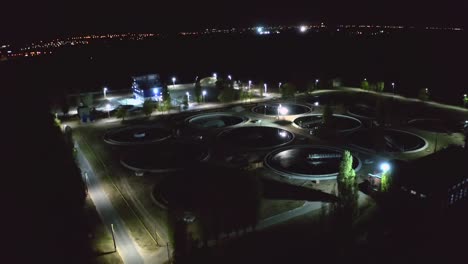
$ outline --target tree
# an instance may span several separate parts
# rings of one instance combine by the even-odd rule
[[[354,170],[352,167],[353,162],[353,158],[351,154],[347,149],[343,153],[341,162],[339,167],[339,171],[337,179],[338,180],[338,184],[342,183],[343,184],[347,187],[349,186],[353,186],[356,182],[356,175]]]
[[[90,107],[92,106],[94,101],[93,96],[91,93],[85,93],[87,94],[80,95],[80,99],[82,103],[86,106]]]
[[[264,82],[262,81],[260,81],[259,85],[258,83],[259,91],[259,96],[262,97],[263,97],[264,89]]]
[[[294,97],[297,90],[296,86],[291,83],[286,83],[280,87],[280,92],[283,99],[288,98]]]
[[[199,80],[197,80],[197,82],[195,84],[194,92],[196,101],[198,102],[196,103],[200,103],[202,100],[202,88]]]
[[[340,213],[343,218],[346,224],[352,224],[352,219],[356,216],[358,207],[357,201],[358,199],[358,189],[356,177],[356,174],[353,168],[353,157],[349,151],[345,150],[343,153],[341,161],[337,178],[338,188],[338,194],[340,198]]]
[[[379,82],[377,82],[375,86],[375,91],[378,92],[382,92],[384,91],[385,83],[381,81]]]
[[[154,103],[150,100],[145,100],[143,104],[143,111],[144,113],[147,117],[151,115],[154,110]]]
[[[361,83],[361,88],[364,90],[369,90],[369,83],[365,78]]]
[[[381,181],[381,191],[384,192],[388,192],[390,190],[392,183],[391,173],[390,170],[385,171],[387,172],[382,172]]]
[[[158,110],[162,112],[167,111],[169,111],[172,106],[172,101],[167,84],[163,84],[162,91],[162,103],[161,101],[158,105]]]
[[[429,96],[430,96],[428,88],[423,88],[419,90],[418,97],[419,99],[425,101],[429,100]]]
[[[124,121],[126,116],[127,116],[128,112],[126,108],[122,107],[120,107],[116,113],[117,118],[122,118],[122,121]]]
[[[216,83],[216,86],[220,91],[218,98],[219,101],[225,103],[234,101],[236,98],[236,93],[233,87],[233,85],[232,81],[228,81],[220,78],[219,77]]]
[[[251,95],[251,94],[250,90],[242,89],[240,93],[240,100],[245,101],[249,99],[250,99]]]

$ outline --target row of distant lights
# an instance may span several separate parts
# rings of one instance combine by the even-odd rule
[[[263,27],[260,26],[256,28],[257,33],[261,35],[269,34],[272,32],[268,30],[267,30]],[[299,32],[304,33],[309,29],[309,27],[305,25],[302,25],[298,27]],[[274,31],[274,33],[279,33],[279,31]]]

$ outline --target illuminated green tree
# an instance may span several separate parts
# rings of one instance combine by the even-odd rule
[[[116,113],[117,118],[121,118],[122,120],[123,121],[124,121],[126,116],[127,116],[128,112],[126,108],[122,107],[120,107]]]
[[[375,86],[375,91],[378,92],[382,92],[384,91],[385,83],[381,81],[379,82],[377,82]]]
[[[463,99],[463,103],[464,107],[468,107],[468,96],[465,94]]]
[[[369,90],[369,83],[365,78],[361,83],[361,88],[364,90]]]
[[[172,101],[170,93],[167,85],[165,83],[162,88],[162,103],[161,101],[158,105],[158,110],[162,112],[167,111],[169,111],[172,106]]]
[[[381,182],[381,191],[384,192],[388,192],[391,187],[392,181],[391,174],[390,170],[387,171],[382,173]]]
[[[57,113],[55,113],[54,124],[58,127],[62,126],[61,125],[61,122],[59,118],[58,117]]]
[[[340,213],[347,224],[351,224],[358,211],[358,189],[356,177],[356,174],[353,168],[353,157],[349,151],[345,150],[342,157],[337,178],[338,188],[338,193],[340,200],[339,208]]]
[[[154,103],[150,100],[145,100],[143,104],[143,111],[146,116],[150,116],[154,110]]]

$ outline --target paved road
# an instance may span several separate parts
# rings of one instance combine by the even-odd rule
[[[88,188],[88,192],[104,224],[108,227],[110,232],[112,232],[111,228],[110,228],[113,223],[117,250],[119,254],[125,263],[137,264],[138,263],[144,263],[143,259],[137,249],[137,244],[132,240],[127,231],[124,223],[112,205],[109,199],[104,191],[100,180],[93,171],[88,161],[81,151],[78,145],[77,147],[77,159],[84,176]]]

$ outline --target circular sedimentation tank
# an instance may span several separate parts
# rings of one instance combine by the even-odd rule
[[[277,116],[298,115],[308,113],[312,110],[307,106],[299,104],[287,103],[283,103],[285,104],[264,104],[256,106],[252,109],[253,112],[259,114],[270,116]]]
[[[375,129],[367,129],[355,131],[349,135],[348,139],[350,143],[358,147],[370,150],[390,152],[393,153],[408,153],[420,151],[426,148],[428,144],[425,139],[415,134],[405,131],[393,129],[385,129],[377,128]]]
[[[230,127],[238,125],[245,122],[249,119],[243,116],[239,116],[227,113],[208,113],[206,114],[202,114],[190,117],[186,119],[186,123],[190,126],[199,129],[213,129]]]
[[[421,130],[432,132],[441,133],[451,133],[462,130],[460,125],[459,125],[455,122],[451,122],[446,120],[427,118],[421,118],[419,119],[413,119],[409,121],[408,120],[408,125],[411,127]]]
[[[353,131],[360,128],[362,125],[361,121],[355,118],[343,115],[334,114],[331,120],[331,124],[332,128],[337,130],[340,132],[348,132]],[[322,124],[323,116],[320,114],[315,114],[311,115],[302,116],[297,118],[293,121],[294,125],[304,129],[312,129],[317,127]]]
[[[173,141],[175,142],[162,142],[162,143],[149,146],[140,147],[130,150],[122,155],[121,160],[122,165],[134,171],[141,172],[168,172],[181,170],[208,159],[210,153],[208,148],[200,144],[195,143],[181,142]]]
[[[294,139],[294,134],[284,129],[273,127],[251,126],[242,126],[244,127],[235,128],[221,132],[218,136],[218,140],[223,143],[235,147],[256,149],[267,148],[271,148],[281,146],[286,144],[290,142]]]
[[[106,143],[114,145],[133,145],[148,144],[160,142],[169,139],[171,136],[171,131],[160,127],[152,126],[129,126],[131,127],[126,127],[112,130],[106,133],[103,138]]]
[[[339,169],[340,163],[342,158],[343,150],[336,148],[323,146],[303,145],[298,145],[294,146],[290,146],[274,150],[265,157],[264,162],[265,166],[282,176],[295,179],[314,180],[327,180],[336,179]],[[359,159],[353,156],[353,168],[358,171],[362,165]]]
[[[377,115],[376,110],[375,108],[364,104],[355,104],[357,105],[353,105],[349,106],[347,110],[349,114],[350,114],[357,117],[367,119],[375,119]]]

